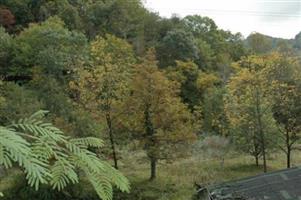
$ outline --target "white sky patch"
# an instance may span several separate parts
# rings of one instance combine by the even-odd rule
[[[147,8],[154,12],[158,12],[162,17],[169,17],[173,14],[177,14],[184,18],[187,15],[197,14],[203,16],[207,16],[213,19],[220,28],[234,32],[241,32],[246,37],[252,32],[258,32],[275,37],[288,38],[294,38],[295,35],[301,31],[301,0],[144,0],[146,8]]]

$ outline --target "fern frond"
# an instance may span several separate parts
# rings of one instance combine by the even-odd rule
[[[99,197],[103,200],[112,200],[113,198],[113,191],[111,181],[104,176],[102,176],[99,174],[92,174],[88,176],[88,179],[94,188]]]
[[[111,194],[112,190],[112,185],[115,185],[119,189],[124,192],[129,192],[130,187],[128,181],[121,173],[106,162],[100,160],[95,154],[88,151],[84,151],[80,153],[73,155],[74,163],[76,163],[78,168],[84,171],[90,182],[101,199],[111,200],[112,198]]]
[[[117,170],[107,163],[103,163],[104,167],[104,168],[102,173],[106,174],[106,175],[113,185],[114,185],[120,190],[123,192],[129,192],[130,188],[130,184],[128,180],[125,176],[121,175],[123,174]]]
[[[104,146],[104,144],[102,140],[97,138],[91,137],[87,137],[85,138],[80,138],[70,139],[70,142],[75,144],[78,145],[83,145],[87,147],[92,147],[99,148]]]
[[[0,139],[1,137],[0,144],[1,147],[0,152],[1,150],[0,157],[0,164],[6,166],[4,167],[8,168],[12,166],[12,162],[16,162],[23,163],[23,161],[27,158],[30,153],[30,150],[29,143],[21,137],[11,130],[4,127],[0,127]]]
[[[71,159],[76,166],[84,171],[87,169],[88,169],[88,171],[95,173],[99,173],[101,169],[104,169],[104,162],[99,159],[94,153],[90,152],[87,150],[83,150],[79,153],[77,153],[73,155]]]
[[[50,112],[46,110],[40,110],[36,112],[29,117],[29,119],[43,119],[46,115],[47,114]]]
[[[63,159],[67,159],[69,155],[68,154],[68,153],[64,146],[56,141],[52,140],[47,137],[40,137],[34,142],[33,142],[31,147],[36,156],[41,160],[43,160],[47,161],[55,159],[56,160]]]
[[[34,187],[37,191],[38,189],[40,184],[46,184],[48,183],[48,179],[52,176],[49,172],[48,167],[48,165],[41,161],[33,157],[28,159],[27,159],[24,163],[23,167],[25,168],[26,178],[28,180],[28,184],[32,187]]]
[[[113,195],[113,185],[122,191],[129,192],[129,182],[122,174],[106,162],[102,160],[94,153],[88,150],[89,147],[99,148],[103,146],[103,141],[92,137],[71,139],[63,134],[61,130],[55,127],[50,123],[45,123],[42,119],[48,111],[40,111],[35,113],[28,118],[21,119],[13,123],[8,127],[4,127],[0,126],[0,165],[4,165],[7,168],[12,167],[13,163],[18,163],[20,167],[24,168],[29,185],[38,189],[41,184],[50,184],[54,189],[61,190],[69,184],[74,184],[79,182],[78,174],[79,170],[85,174],[100,198],[104,200],[111,200]]]
[[[50,175],[47,169],[48,165],[45,163],[37,159],[33,153],[28,142],[11,129],[6,128],[4,127],[0,127],[0,139],[1,137],[0,144],[1,150],[0,157],[0,165],[3,165],[7,168],[12,167],[12,162],[16,162],[25,169],[26,177],[29,184],[37,189],[41,183],[47,183],[47,179]]]
[[[54,189],[58,189],[59,191],[66,187],[69,183],[76,184],[74,183],[78,183],[78,176],[75,171],[74,169],[75,167],[68,161],[64,159],[63,160],[59,160],[55,162],[51,169],[52,179],[50,183]]]
[[[20,119],[16,122],[13,122],[9,127],[19,130],[23,132],[32,134],[35,136],[39,136],[48,137],[53,140],[61,142],[66,142],[67,138],[68,139],[61,130],[57,128],[50,123],[46,123],[42,120],[40,119],[48,112],[46,111],[38,111],[32,115],[28,118]]]
[[[41,121],[32,120],[24,119],[25,120],[20,120],[16,123],[12,123],[11,127],[17,130],[19,130],[25,133],[31,134],[35,136],[44,136],[48,137],[53,140],[63,142],[67,142],[65,141],[69,138],[65,136],[64,136],[62,131],[59,129],[55,127],[50,123],[44,123]]]

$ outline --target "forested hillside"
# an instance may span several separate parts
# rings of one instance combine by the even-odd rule
[[[205,186],[242,177],[300,164],[301,109],[301,32],[293,39],[274,38],[258,33],[254,33],[245,38],[240,34],[220,29],[211,18],[198,15],[164,18],[146,9],[140,0],[0,0],[0,193],[4,200],[17,199],[45,200],[56,199],[77,200],[94,199],[137,199],[150,200],[161,199],[188,200],[194,195],[194,182]]]

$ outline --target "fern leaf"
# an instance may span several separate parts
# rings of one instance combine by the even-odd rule
[[[0,127],[0,136],[1,140],[0,141],[1,151],[0,164],[1,164],[8,168],[12,166],[12,162],[16,162],[22,167],[24,167],[26,175],[29,184],[33,186],[37,189],[40,183],[47,183],[47,177],[50,176],[47,169],[47,164],[42,162],[35,158],[35,156],[32,152],[30,148],[30,144],[24,139],[11,130],[4,127]]]
[[[98,195],[102,200],[112,200],[113,198],[113,192],[112,185],[109,179],[107,179],[107,177],[99,175],[100,174],[90,174],[92,175],[88,176],[90,182],[94,188]]]
[[[58,189],[59,191],[66,187],[69,183],[76,184],[74,183],[78,183],[78,176],[74,170],[74,166],[66,160],[59,160],[54,163],[54,164],[51,171],[52,177],[52,179],[50,183],[53,187],[54,189]]]
[[[97,138],[91,137],[88,137],[84,138],[80,138],[72,139],[69,141],[77,145],[84,145],[88,147],[92,147],[99,148],[104,146],[104,144],[102,140]]]
[[[4,165],[7,168],[11,167],[14,162],[19,164],[25,171],[27,180],[29,185],[38,189],[41,184],[50,184],[54,189],[61,190],[69,184],[73,184],[78,183],[79,179],[77,174],[78,170],[84,172],[100,198],[104,200],[111,200],[113,196],[113,185],[123,191],[128,192],[130,187],[127,179],[118,171],[106,162],[102,160],[94,153],[88,150],[89,147],[99,148],[104,145],[102,140],[92,137],[71,139],[65,135],[62,131],[54,126],[50,123],[46,123],[41,119],[46,115],[47,111],[38,111],[28,118],[21,119],[13,123],[8,127],[4,127],[0,126],[0,165]],[[30,138],[30,144],[26,139]]]

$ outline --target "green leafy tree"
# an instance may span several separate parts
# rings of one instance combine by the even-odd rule
[[[76,6],[79,13],[82,19],[84,29],[88,37],[92,39],[97,35],[103,36],[106,34],[112,34],[123,39],[127,39],[133,43],[133,44],[139,41],[142,33],[143,38],[144,20],[148,12],[144,7],[140,0],[114,0],[110,1],[82,1],[85,2]]]
[[[72,102],[68,95],[67,90],[68,92],[67,87],[65,84],[61,84],[59,81],[52,77],[48,77],[43,74],[37,74],[33,76],[33,78],[26,86],[37,93],[36,94],[36,95],[49,111],[54,114],[59,116],[63,116],[67,118],[69,117],[72,112],[74,108],[72,104]],[[53,98],[49,98],[50,95]]]
[[[183,25],[185,31],[192,33],[194,37],[197,42],[198,52],[198,57],[195,61],[201,69],[207,72],[212,70],[219,71],[222,76],[225,72],[224,68],[230,66],[228,65],[231,61],[239,61],[240,57],[246,54],[246,52],[243,41],[243,38],[240,33],[234,34],[228,31],[224,31],[219,29],[213,20],[207,17],[203,17],[198,15],[190,15],[185,17],[182,21]],[[227,61],[225,58],[226,56],[230,62],[224,62]]]
[[[74,31],[70,31],[64,27],[64,23],[57,17],[53,17],[40,24],[32,24],[19,35],[17,36],[16,41],[17,46],[14,53],[13,63],[10,69],[10,74],[25,76],[32,76],[34,70],[38,68],[42,73],[56,78],[62,80],[65,75],[71,73],[80,59],[86,54],[84,52],[86,44],[86,39],[84,35]]]
[[[112,4],[111,3],[109,22],[107,25],[107,27],[110,33],[114,34],[119,37],[126,39],[134,38],[143,24],[142,25],[141,18],[142,17],[143,17],[145,11],[146,11],[142,4],[143,3],[139,0],[114,0]]]
[[[21,26],[21,27],[17,29],[21,29],[22,26],[26,26],[28,23],[33,22],[34,22],[34,17],[32,11],[30,7],[31,7],[32,0],[0,0],[1,4],[9,9],[15,17],[16,23],[17,26]]]
[[[279,41],[278,41],[276,45],[276,48],[277,52],[282,53],[280,54],[288,55],[286,56],[290,57],[295,54],[295,53],[292,43],[289,41],[284,39]]]
[[[267,53],[271,50],[272,50],[272,39],[267,36],[263,35],[259,33],[254,33],[250,35],[249,35],[247,39],[248,46],[249,46],[254,53],[258,54],[262,54]]]
[[[156,49],[160,67],[164,67],[173,66],[175,65],[177,60],[184,61],[194,60],[198,58],[198,51],[197,44],[192,34],[183,30],[174,30],[169,32],[168,32]]]
[[[228,31],[221,31],[221,33],[225,39],[226,41],[226,48],[225,50],[227,53],[228,51],[231,58],[231,60],[236,61],[240,60],[242,57],[248,55],[249,53],[246,48],[245,45],[245,40],[241,33],[236,33],[234,34]]]
[[[198,68],[202,69],[204,71],[208,71],[214,69],[214,65],[216,64],[216,57],[215,52],[212,48],[210,44],[202,39],[197,39],[196,42],[197,43],[197,47],[199,50],[199,58],[195,61],[198,66]]]
[[[190,61],[186,62],[180,61],[176,61],[176,66],[174,67],[170,67],[166,70],[166,74],[169,79],[180,85],[180,95],[183,100],[184,103],[188,104],[191,110],[200,103],[201,99],[201,92],[199,91],[198,82],[199,77],[201,72],[196,64]]]
[[[35,11],[33,7],[32,9],[34,14],[37,21],[44,21],[48,18],[53,16],[57,16],[61,18],[69,29],[76,30],[80,30],[82,27],[82,20],[79,13],[80,10],[74,5],[72,5],[72,2],[67,0],[55,0],[51,1],[41,1],[41,3],[36,3],[35,7]]]
[[[225,111],[225,107],[223,99],[226,93],[225,88],[215,87],[211,87],[205,92],[204,97],[201,104],[203,121],[202,130],[206,133],[219,134],[217,135],[224,136],[229,136],[229,124]]]
[[[217,42],[216,37],[218,33],[218,28],[214,21],[208,17],[203,17],[199,15],[187,15],[183,20],[184,26],[186,30],[190,32],[197,38],[199,38],[205,41],[211,45],[212,45]]]
[[[294,47],[297,49],[301,50],[301,32],[299,33],[295,36],[294,43]]]
[[[0,109],[2,107],[5,102],[5,99],[2,93],[0,93]],[[0,88],[2,92],[3,89],[3,83],[0,79]]]
[[[9,82],[4,82],[1,87],[0,94],[2,97],[6,99],[0,106],[0,123],[7,123],[13,121],[13,120],[23,118],[31,114],[33,109],[34,110],[39,110],[44,109],[44,106],[42,102],[38,100],[34,91],[25,88],[13,83]]]
[[[3,76],[5,74],[9,71],[9,67],[11,62],[13,49],[14,49],[14,41],[12,37],[7,33],[3,27],[0,27],[0,72]]]
[[[129,191],[129,184],[126,178],[119,172],[113,168],[106,162],[102,160],[94,153],[87,149],[91,147],[98,148],[103,146],[103,142],[99,139],[89,137],[87,138],[70,138],[64,135],[62,131],[55,127],[51,123],[47,123],[42,120],[47,112],[41,111],[35,113],[28,118],[21,119],[7,126],[0,126],[0,165],[6,168],[11,168],[15,162],[24,170],[28,184],[38,190],[41,184],[48,184],[59,191],[64,189],[67,185],[71,184],[78,183],[80,174],[82,174],[86,177],[101,199],[108,200],[112,199],[113,193],[112,185],[117,186],[121,191]]]

